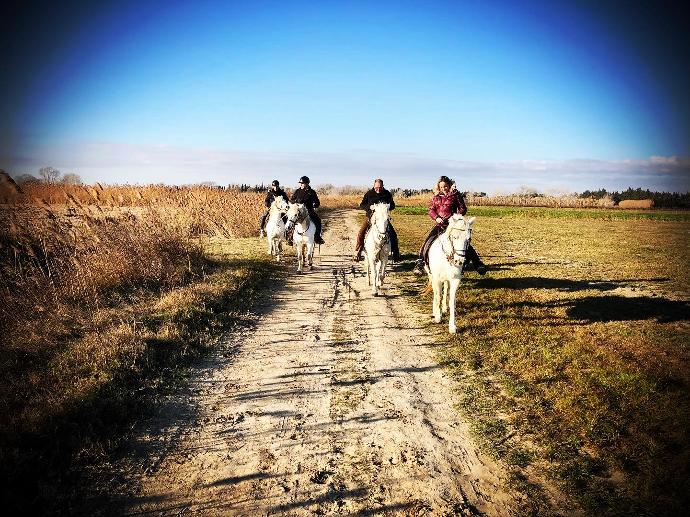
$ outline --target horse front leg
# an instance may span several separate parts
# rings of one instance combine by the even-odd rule
[[[377,257],[373,256],[367,255],[367,268],[368,272],[367,276],[368,278],[368,282],[371,287],[371,292],[373,296],[378,296],[378,278],[376,258]]]
[[[443,284],[443,292],[441,300],[441,310],[442,314],[447,314],[448,312],[448,285],[449,287],[448,281],[444,281]]]
[[[296,245],[297,259],[298,267],[297,271],[298,273],[302,273],[303,272],[303,268],[304,252],[302,243],[300,242],[299,244],[295,243]]]
[[[386,275],[386,267],[388,259],[388,252],[384,249],[381,254],[382,256],[379,262],[378,277],[378,286],[382,286],[384,280]]]
[[[432,278],[433,296],[433,304],[432,306],[434,322],[439,324],[441,321],[441,292],[443,288],[442,282],[437,278]]]
[[[453,334],[457,332],[456,321],[456,294],[459,286],[460,280],[458,279],[454,279],[449,281],[448,303],[449,301],[449,332]]]
[[[307,259],[310,270],[313,266],[313,257],[315,249],[315,244],[310,242],[308,245],[307,250]]]
[[[274,239],[273,243],[276,260],[278,262],[280,262],[282,257],[281,258],[282,250],[282,241],[279,237]]]

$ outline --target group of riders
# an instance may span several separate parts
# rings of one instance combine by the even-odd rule
[[[446,176],[441,176],[436,183],[436,189],[429,206],[428,216],[436,223],[427,236],[419,251],[419,255],[414,268],[415,274],[422,274],[431,244],[447,228],[449,219],[455,214],[466,215],[467,208],[462,194],[454,188],[453,182]],[[315,243],[324,244],[321,234],[322,223],[315,210],[321,205],[316,191],[310,187],[310,179],[303,175],[299,180],[299,186],[290,199],[277,180],[273,180],[264,202],[266,209],[260,220],[260,232],[262,236],[271,205],[278,196],[287,201],[304,204],[312,221],[315,225]],[[387,203],[390,211],[396,207],[392,195],[383,185],[383,179],[376,179],[372,188],[365,193],[359,208],[365,210],[367,215],[358,232],[353,260],[358,261],[362,260],[362,254],[366,232],[370,228],[371,206],[378,203]],[[482,276],[488,269],[470,243],[466,253],[465,270],[475,269]],[[397,233],[390,223],[388,229],[391,247],[391,257],[393,261],[400,261]],[[292,235],[286,235],[288,244],[292,245]]]

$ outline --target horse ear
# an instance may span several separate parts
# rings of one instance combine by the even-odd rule
[[[375,207],[375,205],[371,204],[373,205],[370,205],[369,209],[370,207],[370,211],[371,210],[373,211]]]
[[[474,217],[472,217],[468,220],[468,224],[471,225],[473,224],[476,218],[476,217],[472,216]]]

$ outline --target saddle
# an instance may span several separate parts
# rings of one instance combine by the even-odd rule
[[[429,263],[429,256],[428,258],[430,248],[431,246],[439,236],[441,234],[439,234],[428,240],[423,244],[422,254],[423,256],[424,262],[428,267]]]
[[[428,237],[423,244],[422,249],[422,256],[425,264],[427,265],[429,264],[428,259],[429,251],[432,245],[445,230],[445,228],[441,228],[436,234],[431,233]],[[435,228],[439,228],[441,227],[437,227]]]

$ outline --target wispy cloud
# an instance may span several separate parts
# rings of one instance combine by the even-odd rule
[[[251,152],[217,149],[101,142],[77,142],[58,145],[33,145],[20,150],[0,149],[0,164],[13,174],[34,173],[42,166],[51,165],[65,172],[76,172],[89,182],[122,183],[159,183],[180,184],[212,181],[219,184],[238,183],[265,183],[275,178],[288,185],[295,183],[300,175],[309,175],[314,183],[367,185],[376,177],[383,177],[388,185],[402,187],[430,187],[441,173],[453,177],[464,190],[483,191],[490,193],[513,191],[525,185],[544,191],[579,191],[604,187],[610,190],[624,189],[630,186],[671,191],[690,191],[690,157],[656,156],[640,160],[595,160],[591,159],[476,162],[430,157],[401,153],[389,153],[361,150],[326,153]]]

